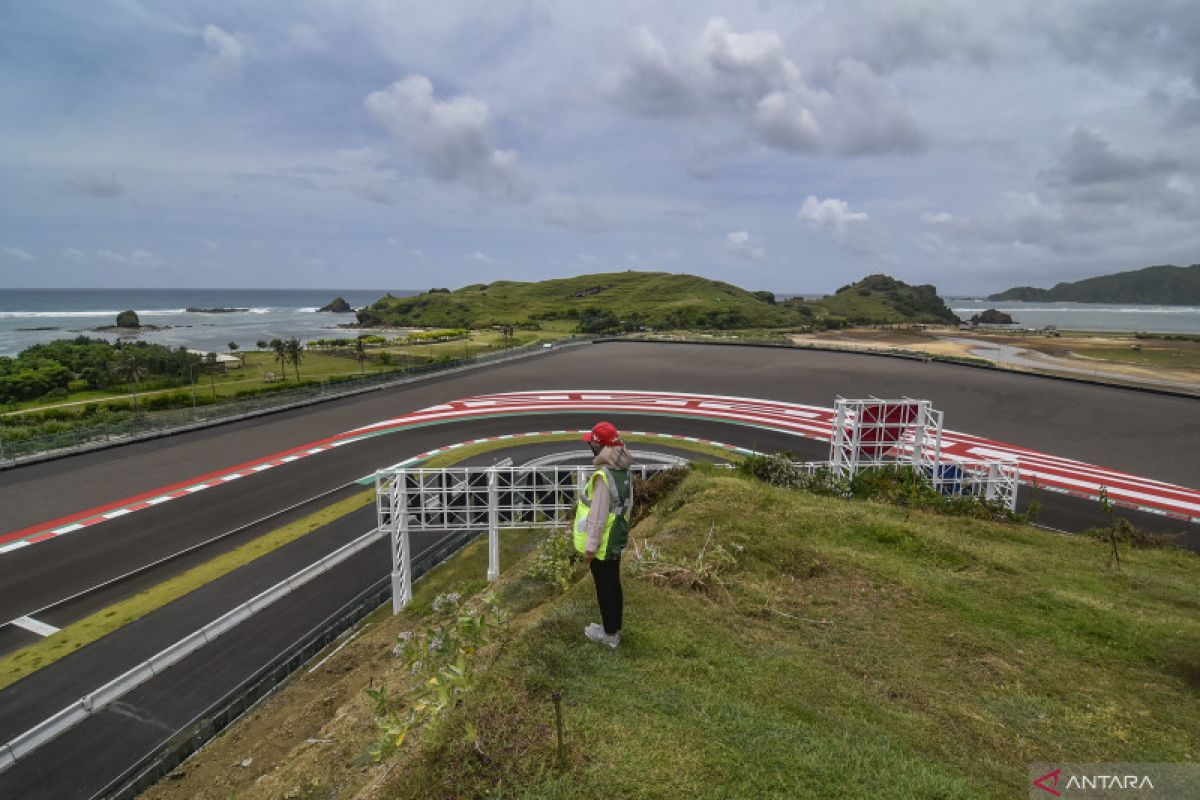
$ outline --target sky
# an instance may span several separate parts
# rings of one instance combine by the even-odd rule
[[[417,289],[633,269],[693,273],[754,289],[821,294],[878,271],[960,295],[1069,280],[1151,265],[1200,263],[1200,7],[1194,0],[915,0],[816,2],[645,2],[564,0],[430,3],[375,0],[89,0],[6,0],[0,39],[0,287],[244,287]]]

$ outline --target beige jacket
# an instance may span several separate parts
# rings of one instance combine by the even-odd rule
[[[587,535],[585,548],[587,553],[595,553],[599,547],[611,505],[610,496],[607,491],[596,491],[593,497],[587,520]],[[603,447],[595,457],[593,462],[596,467],[608,467],[612,469],[628,469],[634,461],[623,445],[609,447]]]

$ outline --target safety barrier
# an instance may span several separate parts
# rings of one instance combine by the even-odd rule
[[[290,593],[384,537],[387,531],[376,529],[350,542],[304,570],[281,581],[79,699],[70,705],[0,747],[0,773],[43,745],[107,707],[135,688],[143,684],[243,622],[267,606]]]
[[[268,697],[293,674],[347,631],[388,601],[391,594],[391,579],[384,576],[294,643],[266,665],[195,717],[162,745],[129,767],[94,796],[115,800],[132,800],[181,764],[204,745]],[[458,531],[422,553],[413,562],[414,581],[444,561],[475,538],[478,531]]]

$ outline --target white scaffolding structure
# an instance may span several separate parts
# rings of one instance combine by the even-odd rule
[[[848,399],[839,397],[836,402],[834,423],[831,440],[829,468],[840,477],[849,481],[863,468],[905,466],[924,474],[936,490],[947,496],[972,497],[998,504],[1011,511],[1015,510],[1019,473],[1016,461],[949,459],[941,453],[943,412],[934,409],[929,401],[910,399]]]
[[[499,577],[499,529],[569,528],[573,522],[579,491],[593,468],[582,466],[505,466],[465,468],[380,470],[375,476],[378,527],[390,533],[392,564],[393,612],[397,614],[411,599],[411,558],[410,531],[414,529],[429,531],[487,530],[489,535],[488,581]],[[649,464],[631,467],[631,473],[647,478],[670,468],[670,464]]]

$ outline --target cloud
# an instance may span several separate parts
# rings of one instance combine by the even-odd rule
[[[217,65],[239,73],[248,52],[247,42],[241,37],[212,24],[206,24],[200,33],[206,49],[213,55]]]
[[[749,232],[743,230],[728,233],[725,239],[725,248],[727,252],[740,258],[753,261],[762,261],[766,256],[765,249],[761,241],[751,237]]]
[[[581,199],[555,193],[543,199],[540,204],[544,220],[552,225],[569,230],[585,233],[599,233],[610,229],[610,225],[593,205]]]
[[[485,195],[510,200],[527,200],[533,192],[532,184],[518,168],[516,152],[496,148],[493,116],[487,104],[473,97],[464,95],[445,100],[435,98],[431,81],[422,75],[410,75],[383,90],[371,93],[365,100],[365,106],[371,115],[393,135],[420,155],[433,175],[442,181],[465,183]]]
[[[368,200],[383,205],[392,205],[394,201],[392,194],[392,182],[382,179],[370,179],[360,185],[353,187],[351,191]]]
[[[14,247],[5,247],[2,252],[6,256],[17,261],[28,262],[34,262],[36,259],[34,255],[22,249]]]
[[[955,217],[948,212],[942,211],[943,212],[931,213],[922,214],[922,220],[931,224],[946,224],[954,221]]]
[[[161,266],[165,263],[163,259],[144,249],[138,248],[127,254],[120,253],[106,249],[99,250],[96,258],[107,263],[126,266],[151,267]]]
[[[471,254],[471,259],[481,262],[490,264],[495,262],[495,260],[482,252],[477,250]]]
[[[1070,136],[1066,147],[1057,164],[1042,172],[1040,176],[1047,184],[1064,188],[1095,186],[1103,184],[1124,184],[1168,176],[1181,169],[1178,161],[1164,157],[1148,158],[1118,152],[1097,132],[1079,126]]]
[[[91,170],[78,173],[62,181],[58,186],[68,193],[89,198],[100,198],[104,199],[117,197],[124,193],[124,187],[112,172],[97,170]]]
[[[67,248],[63,250],[63,255],[67,260],[77,264],[85,264],[90,262],[90,258],[81,250],[74,248]]]
[[[602,78],[601,90],[636,113],[654,118],[705,114],[730,117],[744,125],[758,141],[778,149],[797,152],[833,152],[852,155],[872,153],[909,152],[923,148],[926,139],[914,115],[892,85],[863,60],[845,57],[834,59],[832,67],[806,74],[786,53],[782,36],[774,30],[734,32],[724,18],[714,16],[695,40],[674,53],[646,27],[635,29],[626,65]]]
[[[798,219],[815,229],[825,232],[841,244],[847,243],[861,224],[869,221],[869,215],[865,212],[856,212],[850,211],[848,203],[844,200],[833,198],[820,199],[810,194],[805,199],[797,215]]]

